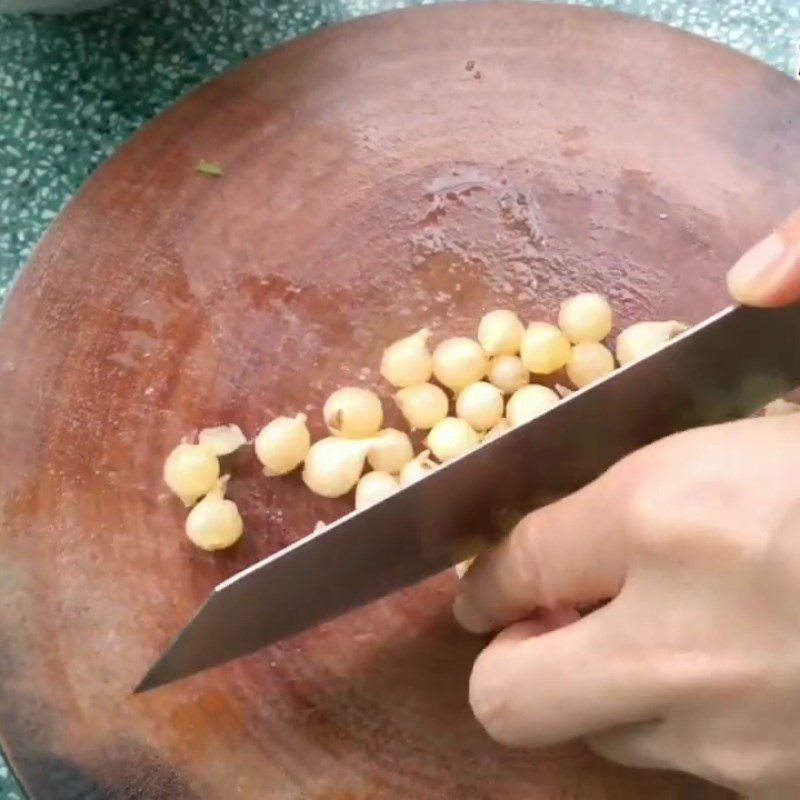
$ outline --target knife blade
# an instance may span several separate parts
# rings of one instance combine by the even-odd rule
[[[777,309],[727,308],[679,336],[654,353],[569,396],[548,412],[495,438],[373,506],[348,515],[220,583],[134,690],[139,693],[224,663],[423,580],[495,542],[525,514],[586,485],[627,454],[671,433],[743,417],[800,384],[800,303]]]

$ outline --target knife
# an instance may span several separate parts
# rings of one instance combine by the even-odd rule
[[[235,659],[436,574],[497,541],[525,514],[584,486],[630,452],[680,430],[744,417],[800,384],[800,303],[776,309],[731,307],[702,322],[652,354],[563,399],[556,407],[467,453],[375,505],[349,514],[219,584],[134,690],[144,691]]]

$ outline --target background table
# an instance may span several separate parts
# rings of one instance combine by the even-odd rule
[[[125,3],[94,13],[70,17],[0,17],[0,302],[4,297],[12,280],[50,221],[92,170],[141,125],[193,87],[246,58],[281,41],[348,18],[421,3],[384,0],[283,0],[157,0],[150,2]],[[796,0],[709,0],[699,8],[688,0],[590,0],[584,3],[647,16],[735,47],[786,72],[797,74],[800,10]],[[21,800],[22,794],[0,755],[0,800]]]

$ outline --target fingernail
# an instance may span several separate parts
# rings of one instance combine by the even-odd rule
[[[491,627],[485,618],[468,598],[465,594],[459,594],[455,599],[453,606],[453,613],[455,618],[459,625],[471,633],[480,634],[489,632]]]
[[[789,264],[789,254],[800,246],[800,210],[781,224],[776,230],[745,253],[728,273],[727,280],[729,291],[736,300],[745,304],[757,305],[769,295],[776,283],[784,277]]]
[[[743,304],[758,304],[760,299],[773,282],[775,271],[781,268],[786,247],[781,237],[774,233],[754,246],[741,257],[728,274],[727,279],[728,288],[734,299]]]

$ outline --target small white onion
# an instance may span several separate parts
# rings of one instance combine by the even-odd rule
[[[406,486],[426,476],[437,468],[438,465],[430,459],[430,450],[423,451],[403,468],[400,473],[399,478],[400,486]]]
[[[613,324],[613,313],[607,298],[597,293],[581,293],[564,302],[561,307],[558,320],[559,326],[571,343],[592,342],[600,342],[609,335]]]
[[[381,361],[380,371],[383,377],[395,387],[405,387],[426,382],[430,379],[433,367],[432,356],[428,348],[427,343],[431,333],[426,327],[419,331],[395,342],[385,349]]]
[[[205,447],[218,457],[228,455],[234,452],[246,443],[247,439],[240,428],[234,424],[228,424],[201,430],[198,435],[198,443]]]
[[[490,356],[505,354],[513,355],[518,353],[525,328],[515,312],[505,309],[498,309],[485,314],[478,325],[478,339],[486,354]]]
[[[458,396],[456,403],[456,415],[467,422],[475,431],[485,431],[491,428],[500,421],[503,416],[504,406],[503,392],[489,382],[479,381],[464,388]]]
[[[485,376],[488,366],[488,359],[482,347],[477,341],[464,337],[456,337],[444,341],[438,345],[433,354],[433,373],[439,382],[457,393],[466,386],[480,380]]]
[[[559,328],[548,323],[540,322],[530,324],[526,331],[521,344],[521,358],[524,365],[531,373],[542,375],[548,375],[564,367],[569,356],[570,348],[569,341]]]
[[[458,456],[474,448],[479,442],[478,434],[465,420],[454,417],[447,417],[431,429],[426,440],[426,445],[440,462],[445,462]]]
[[[431,383],[423,383],[418,385],[400,389],[395,396],[395,400],[401,412],[408,423],[413,430],[428,430],[448,415],[449,411],[449,398],[441,388]]]
[[[240,539],[243,531],[243,521],[235,502],[224,498],[224,487],[227,479],[222,479],[217,486],[192,509],[186,518],[185,529],[187,537],[198,547],[207,551],[215,551],[230,547]]]
[[[273,420],[260,431],[255,441],[255,454],[264,467],[265,474],[272,476],[283,475],[293,470],[302,463],[311,445],[311,438],[306,422],[306,414],[299,414],[294,417],[281,416]]]
[[[354,440],[333,436],[320,440],[313,444],[306,455],[303,473],[303,481],[312,492],[322,496],[332,498],[339,497],[347,493],[355,486],[363,471],[366,455],[370,444],[370,440]]]
[[[620,365],[626,365],[652,353],[677,335],[687,330],[687,326],[680,322],[673,320],[660,322],[642,322],[633,324],[620,333],[616,341],[616,355]]]
[[[491,359],[488,369],[487,377],[489,382],[506,394],[511,394],[518,389],[529,383],[530,377],[529,371],[525,367],[520,357],[515,355],[499,355]]]
[[[346,387],[335,391],[328,398],[323,408],[324,421],[332,434],[349,438],[360,438],[372,436],[378,432],[383,421],[383,411],[380,399],[374,392],[358,387]]]
[[[508,401],[506,411],[507,418],[512,426],[517,426],[538,416],[558,404],[559,398],[555,392],[547,387],[535,383],[517,390]]]
[[[567,376],[577,388],[582,388],[611,373],[615,367],[614,357],[609,349],[599,342],[586,341],[573,346],[566,367]]]
[[[220,469],[219,461],[216,455],[203,445],[183,443],[172,450],[165,461],[162,477],[168,486],[187,506],[191,506],[201,497],[213,489],[219,477]]]
[[[407,434],[395,429],[389,428],[382,431],[375,437],[371,441],[367,456],[369,462],[373,469],[377,471],[393,474],[399,473],[404,466],[414,458],[412,442]]]
[[[381,501],[395,493],[399,487],[398,479],[387,472],[379,471],[375,471],[365,474],[358,482],[355,492],[355,510],[360,510]]]

